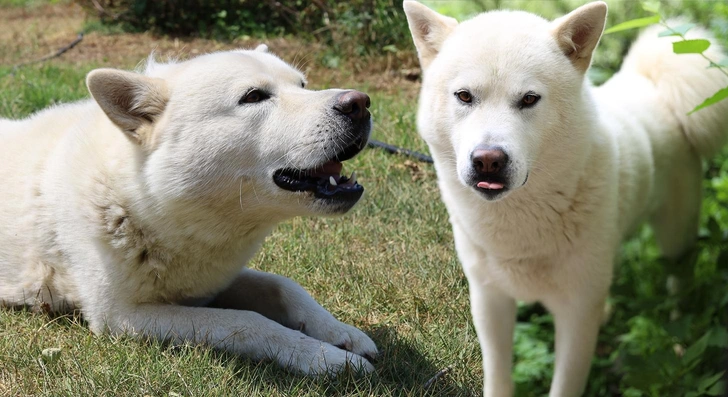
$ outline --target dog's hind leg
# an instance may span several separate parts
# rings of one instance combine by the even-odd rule
[[[691,152],[684,154],[674,161],[680,166],[674,166],[669,176],[668,186],[662,199],[662,204],[653,215],[650,221],[658,245],[662,253],[668,260],[677,261],[693,248],[697,240],[702,194],[702,167],[700,159]]]
[[[292,280],[282,276],[250,269],[244,269],[227,289],[218,295],[209,306],[220,308],[254,311],[289,328],[298,330],[309,336],[365,357],[374,358],[377,354],[377,349],[373,341],[359,329],[339,321],[312,298],[302,287]]]
[[[702,165],[700,160],[693,152],[683,153],[675,162],[681,166],[675,166],[669,176],[669,187],[661,205],[655,213],[650,221],[658,245],[664,257],[673,264],[682,265],[682,261],[696,245],[698,233],[702,195]],[[666,286],[669,294],[676,295],[681,288],[681,284],[688,281],[693,269],[689,268],[677,268],[673,266],[676,271],[668,276]],[[680,310],[674,308],[671,312],[671,318],[679,318]]]

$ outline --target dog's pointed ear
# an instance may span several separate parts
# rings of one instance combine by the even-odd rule
[[[440,50],[443,43],[458,23],[454,18],[444,16],[415,1],[406,0],[403,4],[403,8],[406,16],[411,34],[419,56],[421,66],[424,69],[429,66]]]
[[[570,13],[553,21],[553,33],[556,40],[563,53],[567,56],[575,67],[583,73],[589,68],[593,52],[597,45],[603,32],[606,20],[607,10],[607,4],[601,1],[587,4],[578,8]]]
[[[169,97],[168,89],[164,80],[150,77],[135,73],[112,69],[96,69],[89,73],[86,80],[87,86],[93,98],[111,121],[132,139],[141,144],[148,141],[152,125],[162,114],[167,104]]]
[[[269,49],[267,45],[265,44],[259,44],[255,49],[255,51],[261,52],[265,52],[267,53]]]

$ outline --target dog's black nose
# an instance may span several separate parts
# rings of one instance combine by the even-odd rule
[[[509,160],[508,155],[500,147],[494,146],[477,146],[471,154],[472,165],[475,171],[480,175],[492,175],[497,174],[504,170]]]
[[[333,108],[355,121],[366,119],[370,116],[368,109],[370,105],[370,99],[368,95],[362,92],[356,91],[347,91],[340,95],[337,99]]]

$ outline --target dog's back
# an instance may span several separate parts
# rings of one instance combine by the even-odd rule
[[[658,37],[664,27],[656,26],[643,31],[630,50],[621,69],[612,79],[594,91],[603,124],[607,126],[618,147],[620,219],[622,233],[626,235],[647,218],[651,221],[663,253],[668,257],[677,258],[692,246],[698,226],[702,184],[701,158],[710,158],[723,147],[728,139],[728,101],[723,101],[690,114],[692,109],[712,95],[720,88],[728,86],[728,78],[718,68],[708,68],[709,62],[698,54],[674,54],[672,46],[677,37]],[[710,59],[722,59],[722,50],[712,39],[713,44],[705,53]],[[695,28],[686,35],[690,39],[710,36],[701,28]],[[678,22],[670,22],[669,26],[678,26]]]

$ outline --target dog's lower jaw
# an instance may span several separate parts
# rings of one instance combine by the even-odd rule
[[[506,188],[501,189],[497,190],[493,189],[486,189],[475,187],[473,189],[477,192],[480,197],[485,198],[486,201],[491,202],[495,202],[501,200],[507,196],[510,191]]]
[[[359,199],[354,200],[350,201],[340,202],[330,202],[325,199],[317,199],[315,204],[317,208],[319,208],[320,214],[326,216],[336,216],[343,215],[347,213],[352,210],[354,206],[358,203]]]

